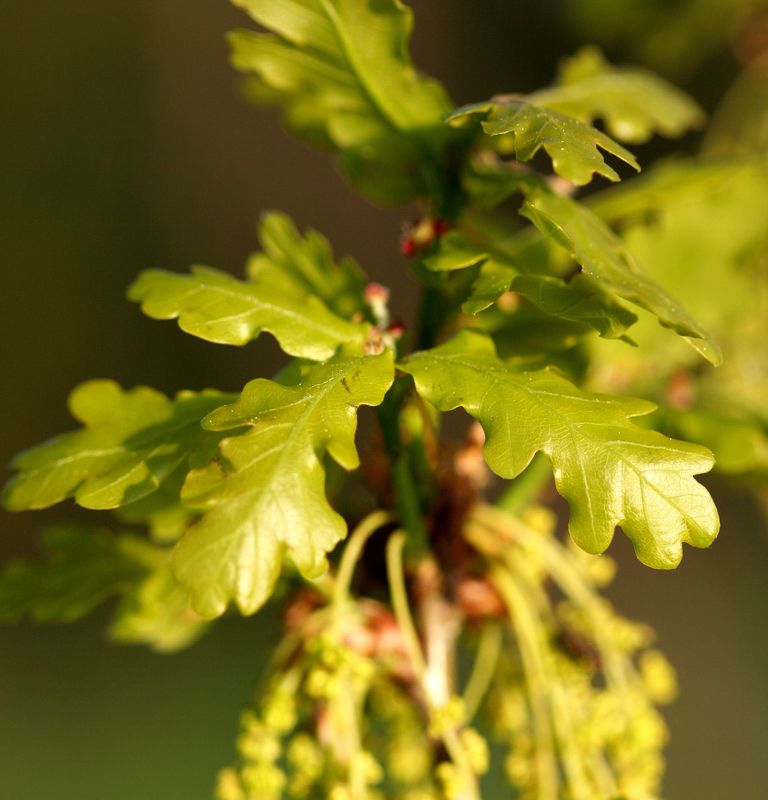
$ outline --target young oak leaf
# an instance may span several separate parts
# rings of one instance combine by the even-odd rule
[[[155,319],[178,319],[179,327],[185,332],[211,342],[234,345],[243,345],[256,338],[263,330],[273,334],[286,354],[316,360],[324,360],[332,356],[341,344],[363,339],[368,326],[350,322],[332,313],[322,301],[306,292],[263,275],[252,282],[246,282],[214,269],[199,266],[192,268],[191,274],[179,274],[161,270],[148,270],[142,273],[129,289],[128,298],[140,303],[144,313]]]
[[[516,269],[515,262],[473,243],[459,230],[452,230],[440,239],[437,251],[424,259],[424,266],[433,271],[452,271],[475,266],[479,267],[477,276],[470,288],[470,295],[461,307],[464,312],[475,314],[485,309],[506,292],[511,290],[524,297],[544,313],[582,325],[585,332],[595,329],[604,338],[620,338],[637,319],[636,315],[620,304],[613,295],[595,281],[582,274],[577,275],[567,282],[559,277],[536,274],[524,274],[526,265],[522,257],[517,263],[522,269]]]
[[[519,275],[511,282],[511,289],[528,300],[544,313],[582,325],[588,329],[595,330],[603,338],[624,338],[626,330],[637,321],[637,316],[619,303],[611,293],[602,288],[600,284],[583,274],[576,274],[568,282],[552,275]]]
[[[143,578],[147,570],[146,565],[123,550],[118,539],[107,531],[86,529],[73,526],[59,526],[46,532],[43,543],[48,555],[47,561],[35,563],[24,561],[11,562],[0,574],[0,620],[17,620],[27,615],[40,622],[71,622],[82,618],[111,596],[120,593]]]
[[[518,161],[529,161],[542,148],[546,151],[557,174],[577,185],[589,184],[595,172],[612,181],[620,180],[618,173],[607,164],[601,150],[613,155],[639,172],[639,165],[631,153],[608,136],[590,125],[556,111],[538,106],[523,97],[518,99],[488,101],[460,107],[447,118],[451,124],[462,125],[469,117],[480,116],[483,130],[491,136],[512,134],[512,146]]]
[[[111,509],[134,502],[154,492],[179,467],[193,456],[207,459],[222,436],[200,428],[200,422],[209,412],[231,400],[233,396],[210,390],[199,393],[181,392],[173,400],[146,386],[126,391],[111,380],[93,380],[80,385],[70,394],[69,407],[72,415],[84,425],[81,429],[55,437],[22,453],[14,459],[13,466],[20,471],[6,486],[3,493],[3,504],[12,511],[45,508],[73,496],[77,504],[89,509]]]
[[[303,293],[310,293],[320,298],[334,313],[346,319],[365,311],[364,290],[368,279],[353,258],[345,257],[336,262],[328,240],[318,232],[310,229],[302,235],[288,216],[279,212],[273,211],[263,214],[259,226],[259,239],[265,251],[251,255],[247,267],[249,280],[257,282],[263,278],[274,281],[277,276],[295,286]]]
[[[18,561],[10,563],[0,574],[0,620],[17,620],[26,615],[39,622],[75,622],[112,597],[121,598],[109,627],[110,636],[118,642],[148,645],[159,652],[170,652],[183,648],[201,636],[208,624],[191,610],[189,591],[176,580],[170,569],[168,548],[160,547],[141,538],[127,534],[115,535],[109,531],[71,526],[59,526],[46,532],[43,542],[47,558],[39,562]]]
[[[602,118],[610,135],[622,141],[639,144],[647,141],[655,131],[669,137],[678,137],[690,129],[699,127],[704,121],[704,112],[688,95],[647,70],[639,68],[613,66],[605,60],[599,50],[593,47],[585,47],[562,65],[556,86],[536,92],[527,97],[530,102],[590,124],[598,118]]]
[[[440,151],[452,133],[442,123],[451,106],[440,84],[417,73],[407,51],[412,25],[412,11],[399,0],[378,0],[374,3],[355,0],[293,0],[284,4],[269,0],[233,0],[268,32],[237,31],[231,35],[233,65],[259,82],[253,94],[257,101],[277,104],[283,108],[287,125],[299,134],[338,152],[343,170],[353,183],[379,202],[400,203],[429,192],[435,180],[441,180]]]
[[[248,383],[238,401],[215,411],[203,422],[207,429],[219,431],[250,424],[251,432],[221,441],[220,456],[207,467],[190,472],[183,493],[184,501],[207,512],[190,528],[175,548],[173,561],[176,576],[193,591],[193,607],[206,618],[220,615],[232,599],[245,615],[255,613],[269,597],[280,572],[283,555],[287,552],[305,578],[316,578],[326,570],[326,554],[347,532],[343,518],[332,509],[326,498],[323,459],[326,453],[345,469],[357,468],[359,461],[354,441],[357,409],[362,405],[379,405],[395,377],[391,351],[374,357],[343,351],[327,363],[307,367],[298,386],[285,386],[261,378]]]
[[[642,272],[626,245],[607,225],[588,208],[567,197],[552,192],[536,191],[529,194],[520,213],[531,221],[543,235],[565,247],[586,274],[605,289],[649,311],[655,315],[661,325],[671,329],[683,337],[711,363],[718,365],[722,359],[716,340],[687,311],[682,305]]]
[[[109,625],[108,634],[111,640],[123,644],[146,645],[158,653],[172,653],[188,647],[200,638],[210,626],[210,621],[202,619],[191,607],[191,593],[175,576],[170,565],[170,554],[167,548],[156,548],[155,562],[144,578],[122,594]],[[147,545],[138,539],[136,544]]]
[[[691,476],[711,470],[713,458],[705,448],[674,440],[632,424],[629,418],[649,413],[655,407],[647,401],[584,393],[552,370],[515,373],[498,358],[491,338],[475,331],[464,330],[445,345],[410,356],[399,368],[413,375],[418,393],[443,412],[462,406],[482,424],[487,437],[485,455],[490,468],[505,479],[519,476],[537,452],[542,452],[551,460],[557,490],[571,505],[569,528],[573,540],[589,553],[602,553],[609,545],[618,524],[632,541],[639,561],[656,568],[674,568],[682,557],[682,542],[706,548],[716,536],[720,525],[716,509],[706,489]]]

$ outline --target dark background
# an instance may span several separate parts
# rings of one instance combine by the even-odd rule
[[[413,313],[413,291],[396,248],[403,212],[380,212],[348,191],[325,157],[284,135],[274,114],[250,108],[237,97],[235,76],[228,67],[224,31],[247,21],[223,0],[80,0],[76,3],[28,0],[4,6],[0,45],[0,237],[3,267],[0,294],[0,366],[2,370],[0,461],[5,465],[16,451],[72,426],[64,405],[70,388],[90,377],[113,377],[128,386],[146,382],[167,392],[209,386],[236,391],[250,378],[275,371],[277,350],[269,341],[243,349],[217,347],[183,335],[173,325],[149,321],[124,300],[124,289],[140,269],[151,266],[182,270],[195,261],[237,272],[255,241],[255,219],[266,208],[279,208],[329,235],[339,253],[351,252],[379,280],[396,288],[395,310],[407,318]],[[203,800],[210,797],[215,771],[231,759],[239,709],[248,700],[264,659],[270,624],[261,619],[223,621],[203,642],[176,656],[159,656],[139,648],[113,646],[103,641],[103,616],[70,627],[0,627],[0,797],[12,800]],[[614,595],[627,615],[650,621],[680,673],[683,694],[668,714],[673,736],[666,796],[675,800],[762,799],[768,778],[768,532],[751,498],[720,486],[724,532],[710,552],[689,551],[676,573],[657,573],[635,564],[619,536],[613,550],[625,561]],[[457,103],[481,99],[499,91],[529,91],[549,81],[558,59],[591,38],[588,19],[576,35],[564,20],[561,3],[543,2],[416,0],[415,58],[421,67],[444,80]],[[679,73],[710,109],[738,71],[725,34],[721,45]],[[0,551],[3,557],[30,553],[40,529],[74,510],[1,516]],[[627,58],[620,46],[613,46],[613,59]]]

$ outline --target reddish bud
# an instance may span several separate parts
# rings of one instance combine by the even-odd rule
[[[441,218],[436,218],[432,220],[432,229],[434,237],[438,238],[446,233],[450,228],[449,223],[445,220]]]
[[[405,331],[405,326],[401,321],[397,320],[390,324],[386,332],[395,340],[399,340],[403,335]]]
[[[417,251],[417,247],[415,243],[412,239],[408,238],[401,241],[400,246],[400,250],[401,254],[409,258],[414,256]]]

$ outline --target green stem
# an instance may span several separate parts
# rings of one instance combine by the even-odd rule
[[[527,603],[508,571],[500,562],[491,567],[492,578],[508,609],[509,616],[516,634],[526,677],[526,682],[532,714],[533,727],[536,735],[537,797],[541,800],[558,800],[560,783],[556,762],[556,754],[546,685],[543,680],[545,671],[541,662],[538,646],[538,627],[527,612]]]
[[[464,704],[467,722],[471,721],[479,709],[494,676],[502,648],[503,633],[501,626],[493,623],[488,623],[482,629],[473,668],[462,696]]]
[[[444,299],[442,289],[436,286],[423,286],[418,317],[419,325],[415,342],[416,350],[424,350],[433,347],[437,340],[441,329],[445,321]]]
[[[405,648],[417,679],[422,683],[426,668],[426,662],[423,654],[414,622],[410,610],[405,579],[402,556],[407,537],[401,532],[397,532],[390,537],[386,549],[386,561],[390,592],[394,614],[403,637]]]
[[[633,677],[634,668],[629,660],[619,655],[608,639],[605,632],[609,629],[610,619],[603,601],[582,576],[578,563],[561,547],[530,529],[521,520],[515,520],[516,535],[521,539],[526,547],[536,550],[547,565],[548,571],[563,593],[582,609],[589,621],[596,644],[601,657],[608,682],[619,692],[626,692]],[[510,523],[491,508],[478,509],[478,520],[496,534]]]
[[[341,558],[333,591],[333,604],[338,614],[348,600],[350,587],[355,568],[360,559],[366,543],[370,536],[393,519],[391,513],[381,510],[377,510],[365,517],[357,526],[350,536]]]
[[[397,532],[390,537],[386,549],[386,563],[392,604],[395,617],[402,634],[406,651],[418,682],[421,688],[425,704],[430,712],[436,711],[427,683],[428,675],[428,666],[420,642],[409,604],[403,564],[403,552],[406,542],[406,538],[403,532]],[[456,728],[450,727],[440,732],[439,736],[451,761],[458,770],[466,791],[460,795],[461,800],[480,800],[479,790],[476,777],[472,769],[470,760]]]
[[[586,800],[595,795],[586,774],[586,760],[575,745],[573,736],[575,725],[570,698],[558,674],[548,642],[548,636],[545,632],[547,623],[553,624],[553,613],[548,598],[544,597],[545,605],[537,610],[535,597],[541,584],[532,573],[530,563],[527,559],[509,554],[506,559],[507,565],[512,571],[512,579],[521,590],[520,598],[525,607],[516,609],[518,614],[525,613],[531,624],[537,626],[537,635],[534,641],[541,675],[550,695],[550,705],[557,746],[565,771],[569,791],[574,800]]]
[[[389,460],[397,515],[408,537],[409,553],[415,557],[426,552],[428,548],[428,538],[422,515],[421,502],[406,447],[402,440],[400,428],[400,414],[411,388],[409,379],[398,379],[377,410],[377,414],[386,452]]]
[[[536,552],[545,564],[548,572],[564,594],[583,610],[590,622],[594,638],[601,656],[608,685],[623,694],[628,688],[627,668],[631,671],[631,663],[617,654],[604,635],[610,621],[600,599],[581,575],[578,563],[557,543],[548,539],[518,520],[514,520],[515,526],[514,535],[524,553],[526,549]],[[556,723],[565,724],[565,729],[559,732],[562,753],[576,797],[588,796],[590,791],[585,785],[586,780],[582,767],[588,767],[606,797],[616,794],[616,781],[611,767],[603,753],[595,752],[587,759],[575,752],[569,743],[575,712],[571,707],[572,700],[560,685],[556,676],[552,675],[549,680]],[[497,539],[504,539],[511,521],[493,508],[478,509],[478,522],[487,528],[489,533]],[[503,557],[508,566],[517,569],[519,575],[526,572],[526,559],[513,556],[514,550],[510,549]],[[528,575],[522,575],[523,580],[534,592],[540,584]]]

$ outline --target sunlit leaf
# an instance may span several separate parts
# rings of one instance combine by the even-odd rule
[[[544,452],[552,463],[556,486],[572,507],[569,528],[574,541],[590,553],[603,552],[611,541],[615,527],[619,524],[632,542],[639,560],[655,568],[672,568],[680,562],[683,542],[706,548],[718,533],[718,515],[709,494],[692,476],[712,469],[712,455],[701,447],[680,442],[632,424],[630,418],[651,412],[653,405],[645,401],[585,393],[553,371],[515,372],[499,360],[490,337],[467,329],[443,346],[411,356],[400,367],[413,375],[419,393],[443,412],[462,406],[483,425],[487,437],[485,453],[490,468],[503,477],[514,478],[524,470],[537,452]]]
[[[154,492],[181,464],[188,464],[193,456],[207,461],[221,436],[215,432],[203,430],[199,422],[209,412],[231,400],[233,395],[210,391],[199,393],[181,392],[173,401],[154,389],[139,387],[126,391],[112,381],[96,380],[82,384],[71,393],[69,404],[71,414],[84,425],[80,430],[58,436],[17,456],[12,465],[20,472],[6,486],[3,496],[4,505],[11,510],[44,508],[72,496],[80,506],[95,509],[108,509],[131,503]]]
[[[367,281],[361,269],[353,259],[346,257],[336,262],[329,243],[325,237],[311,229],[301,235],[287,215],[275,211],[263,214],[259,227],[259,237],[264,251],[250,257],[247,267],[249,279],[255,282],[283,279],[297,287],[302,294],[309,292],[320,298],[330,309],[345,319],[364,311],[363,294]]]
[[[444,178],[439,153],[451,133],[442,123],[451,106],[439,84],[420,75],[413,67],[407,50],[413,19],[409,8],[397,0],[378,0],[374,3],[362,3],[357,0],[292,0],[286,4],[266,0],[235,0],[267,33],[239,31],[231,36],[233,64],[240,70],[252,76],[271,91],[255,93],[256,98],[282,106],[288,127],[300,134],[333,149],[339,155],[342,168],[355,186],[381,202],[400,203],[419,195],[430,194]]]
[[[208,429],[219,431],[250,425],[251,432],[221,442],[219,458],[206,467],[190,473],[183,494],[185,502],[207,512],[177,544],[173,566],[179,579],[193,590],[195,608],[207,618],[221,614],[232,599],[244,614],[253,613],[267,600],[278,577],[283,556],[287,553],[305,577],[316,578],[326,570],[326,554],[345,534],[346,524],[326,501],[323,459],[326,453],[347,470],[359,465],[354,440],[357,407],[380,404],[393,379],[393,361],[389,351],[377,357],[344,352],[325,364],[307,368],[297,386],[284,386],[260,378],[248,384],[237,402],[217,410],[204,421]]]
[[[251,282],[240,281],[220,271],[204,267],[193,267],[191,274],[181,274],[158,270],[144,271],[129,290],[129,299],[141,303],[143,312],[155,319],[178,319],[179,327],[186,332],[211,342],[234,345],[243,345],[256,338],[263,330],[273,334],[284,351],[290,355],[318,360],[328,359],[341,344],[364,338],[367,326],[350,322],[336,315],[317,297],[264,275]]]
[[[524,97],[505,100],[489,101],[459,108],[448,119],[454,124],[459,124],[474,116],[480,116],[483,130],[491,136],[513,134],[513,149],[518,160],[525,162],[534,157],[542,147],[551,158],[553,167],[557,174],[578,185],[588,184],[596,172],[612,181],[619,181],[619,175],[605,160],[602,151],[611,154],[638,171],[639,165],[631,153],[608,136],[595,128],[578,120],[552,110],[538,106]]]

